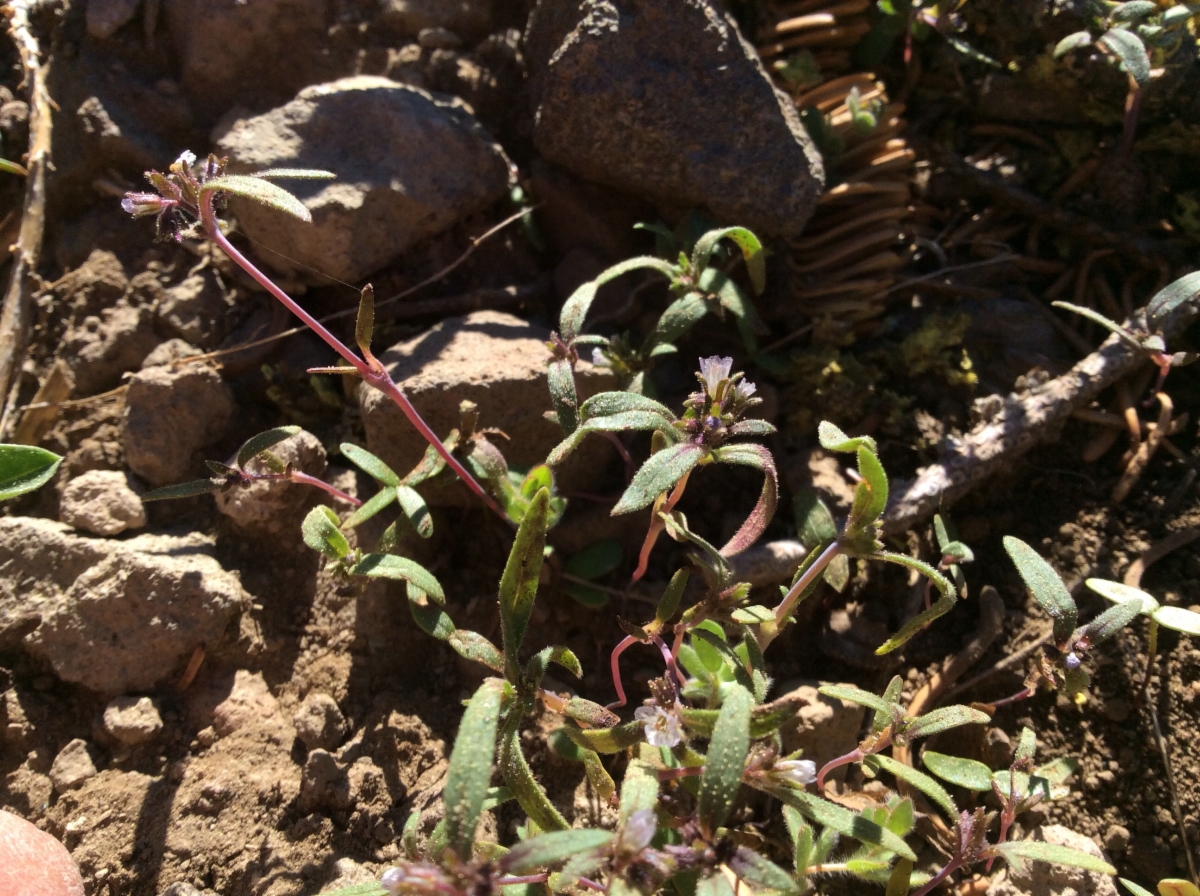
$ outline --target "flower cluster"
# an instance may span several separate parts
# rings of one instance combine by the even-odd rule
[[[733,360],[728,357],[711,356],[700,360],[700,372],[696,375],[704,389],[691,394],[684,402],[686,410],[679,424],[693,439],[709,447],[716,447],[730,436],[739,434],[737,423],[748,410],[762,402],[761,398],[754,397],[756,385],[742,379],[743,373],[731,374]]]
[[[122,208],[136,218],[156,214],[156,241],[178,241],[196,236],[193,232],[200,214],[200,189],[205,182],[221,175],[228,160],[211,154],[203,164],[198,164],[193,153],[186,151],[168,168],[170,173],[165,175],[155,170],[146,172],[146,178],[158,192],[128,192],[122,201]]]

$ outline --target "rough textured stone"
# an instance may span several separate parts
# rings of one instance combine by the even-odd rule
[[[88,0],[86,8],[86,23],[89,36],[95,39],[102,40],[109,38],[121,27],[131,21],[141,4],[141,0]]]
[[[54,760],[49,774],[55,790],[60,794],[81,787],[84,782],[98,773],[90,754],[87,741],[76,737],[59,751]]]
[[[541,0],[531,17],[526,39],[535,108],[534,143],[544,157],[589,179],[675,206],[705,206],[723,223],[746,225],[765,235],[799,235],[824,185],[823,164],[790,101],[773,87],[754,49],[741,36],[734,22],[713,0]]]
[[[213,543],[197,533],[184,537],[146,534],[122,541],[82,537],[62,524],[48,520],[12,517],[0,520],[0,639],[10,630],[21,632],[40,619],[40,623],[24,639],[29,651],[50,663],[59,677],[102,693],[119,694],[147,690],[176,669],[199,645],[214,642],[233,616],[251,603],[236,577],[225,571],[211,555]]]
[[[167,332],[193,345],[208,349],[214,348],[224,335],[229,310],[224,296],[212,277],[198,273],[186,278],[178,284],[165,290],[156,313],[157,320]]]
[[[261,673],[252,673],[247,670],[237,670],[229,694],[212,710],[212,726],[217,735],[225,737],[254,722],[272,716],[278,710],[278,705]]]
[[[1086,896],[1117,896],[1118,891],[1112,877],[1072,867],[1038,862],[1026,862],[1024,868],[1017,868],[1010,864],[993,878],[987,890],[987,896]],[[1036,827],[1026,839],[1067,847],[1108,861],[1100,849],[1091,839],[1060,825]]]
[[[190,470],[194,452],[221,438],[234,411],[232,393],[216,370],[204,364],[193,363],[174,370],[166,366],[157,366],[141,370],[131,378],[126,396],[127,409],[124,444],[128,466],[154,487],[181,481]]]
[[[255,482],[247,488],[236,488],[214,495],[218,510],[227,516],[241,529],[277,535],[285,531],[299,537],[297,519],[303,516],[304,509],[323,494],[312,487],[284,482]],[[297,471],[320,477],[324,473],[327,465],[325,451],[319,439],[306,431],[302,431],[278,444],[271,449],[283,462],[293,465]],[[264,464],[256,458],[246,466],[250,472],[269,472]]]
[[[548,331],[506,313],[487,311],[445,320],[413,339],[393,347],[380,358],[434,431],[443,435],[460,425],[459,402],[470,399],[480,407],[480,427],[496,427],[509,435],[510,442],[498,437],[495,442],[511,465],[540,464],[563,436],[560,427],[543,416],[550,406],[546,367]],[[369,448],[402,476],[422,458],[427,443],[391,401],[376,390],[362,389],[359,393]],[[556,471],[561,486],[570,488],[581,475],[594,477],[597,463],[607,456],[608,446],[601,438],[588,439]],[[582,399],[615,386],[610,372],[581,361],[576,371]],[[431,488],[425,495],[431,503],[452,504],[465,499],[465,489]]]
[[[57,839],[7,810],[0,809],[0,893],[28,896],[84,896],[85,892],[81,876],[69,852]]]
[[[182,83],[201,115],[220,115],[235,102],[254,108],[266,108],[283,101],[306,85],[326,79],[332,74],[331,61],[325,51],[326,36],[333,5],[327,0],[165,0],[164,9],[166,22],[179,58]]]
[[[117,384],[122,373],[137,369],[144,359],[162,340],[154,331],[152,316],[147,309],[120,303],[114,307],[103,310],[99,315],[88,315],[76,326],[71,328],[62,344],[62,354],[71,368],[74,376],[76,394],[89,395],[111,388]]]
[[[793,682],[780,686],[780,696],[797,694],[807,702],[800,710],[795,720],[786,724],[781,731],[786,754],[803,749],[803,758],[813,760],[819,768],[825,763],[848,752],[857,746],[865,712],[864,708],[856,704],[827,697],[819,693],[818,689],[824,682]],[[839,773],[844,777],[844,769],[838,769],[831,774],[831,778],[840,780]]]
[[[142,528],[146,523],[145,510],[133,479],[129,474],[119,471],[97,469],[81,474],[67,483],[60,500],[60,520],[68,525],[99,535],[114,536],[128,529]]]
[[[312,225],[246,201],[232,203],[240,223],[251,238],[331,277],[356,282],[393,261],[416,242],[441,231],[505,195],[510,169],[505,155],[458,100],[436,99],[426,92],[382,78],[362,76],[310,87],[300,92],[292,102],[258,117],[236,121],[216,139],[219,153],[230,157],[231,171],[250,171],[273,167],[317,168],[337,173],[334,181],[291,181],[287,185],[312,211]],[[280,256],[266,252],[266,259],[285,273],[312,277]]]
[[[319,692],[312,692],[305,697],[295,715],[293,720],[298,736],[310,750],[317,749],[333,750],[339,745],[345,734],[346,727],[345,720],[335,700],[327,694]]]
[[[156,701],[147,696],[122,696],[110,701],[103,712],[103,724],[105,731],[120,743],[131,746],[151,741],[162,731],[163,723]]]
[[[447,29],[469,41],[474,41],[486,34],[489,26],[493,0],[382,0],[380,11],[381,22],[397,34],[408,37],[418,36],[422,30],[437,28]]]
[[[182,339],[174,338],[160,344],[144,359],[141,365],[142,369],[170,364],[188,357],[201,354],[200,350]]]

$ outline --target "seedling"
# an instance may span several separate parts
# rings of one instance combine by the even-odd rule
[[[1077,627],[1078,611],[1074,600],[1053,568],[1028,545],[1012,536],[1003,538],[1004,546],[1033,598],[1053,620],[1052,645],[1045,648],[1038,664],[1027,679],[1025,688],[1012,697],[992,705],[1028,698],[1034,694],[1041,683],[1064,690],[1073,697],[1080,697],[1087,687],[1091,678],[1082,666],[1083,658],[1090,649],[1112,637],[1141,612],[1142,604],[1136,601],[1121,602],[1102,613],[1088,624]]]
[[[1092,578],[1085,581],[1090,589],[1108,600],[1118,604],[1126,603],[1139,604],[1138,614],[1148,617],[1149,623],[1147,658],[1144,678],[1139,693],[1144,695],[1148,688],[1157,652],[1158,632],[1160,626],[1194,637],[1200,637],[1200,613],[1178,607],[1161,605],[1154,597],[1139,589],[1108,580]]]
[[[171,166],[167,175],[152,170],[146,174],[156,193],[127,193],[121,207],[136,218],[154,215],[157,240],[209,239],[334,350],[350,367],[322,369],[316,372],[355,375],[390,398],[455,473],[502,519],[509,518],[477,481],[445,447],[369,348],[374,326],[374,296],[370,285],[362,290],[355,334],[361,358],[297,303],[232,245],[222,229],[217,214],[223,209],[229,195],[238,195],[311,223],[311,213],[295,196],[273,183],[275,179],[333,179],[334,173],[303,169],[275,169],[248,175],[225,175],[226,160],[210,155],[204,164],[197,164],[195,155],[186,151]]]
[[[38,489],[53,477],[62,461],[60,456],[39,447],[24,445],[0,444],[0,501],[11,499]]]

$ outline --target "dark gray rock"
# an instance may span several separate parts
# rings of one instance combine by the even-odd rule
[[[823,187],[824,165],[789,99],[774,89],[753,48],[740,34],[733,20],[710,0],[541,0],[531,17],[525,40],[535,106],[534,143],[543,156],[587,178],[676,207],[704,206],[724,223],[746,225],[765,235],[793,236],[801,232]]]
[[[272,167],[318,168],[335,172],[336,181],[293,181],[286,184],[312,212],[312,225],[248,201],[231,204],[248,236],[326,275],[356,282],[400,257],[412,245],[485,208],[507,192],[510,166],[501,149],[474,119],[460,100],[436,99],[424,91],[378,77],[360,76],[306,88],[292,101],[261,116],[237,121],[215,137],[219,152],[230,157],[231,170],[243,172]],[[267,260],[285,273],[312,279],[311,273],[291,265],[285,257],[268,253]]]

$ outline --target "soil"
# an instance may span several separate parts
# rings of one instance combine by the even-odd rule
[[[165,727],[148,743],[125,747],[103,729],[105,697],[64,682],[12,642],[0,645],[0,803],[63,840],[80,866],[88,896],[155,896],[180,883],[224,896],[304,896],[377,874],[398,856],[398,832],[411,811],[424,809],[423,830],[432,830],[461,705],[483,673],[414,626],[399,585],[336,580],[297,538],[239,534],[206,497],[148,505],[148,530],[215,533],[218,558],[253,598],[253,609],[154,692]],[[1014,389],[1032,367],[1059,374],[1077,355],[1027,301],[1096,247],[1000,214],[934,163],[932,144],[1017,172],[1010,182],[1047,198],[1072,169],[1070,155],[1051,146],[1112,147],[1121,123],[984,120],[969,100],[992,72],[929,40],[907,68],[897,44],[876,69],[892,92],[909,100],[909,141],[916,148],[914,233],[926,241],[956,231],[943,247],[958,264],[978,262],[999,245],[1047,262],[1043,267],[981,266],[893,296],[885,316],[807,337],[750,371],[782,432],[770,442],[789,487],[766,539],[795,536],[789,489],[802,487],[817,418],[878,436],[888,473],[903,479],[934,459],[939,440],[970,428],[974,400]],[[1149,691],[1173,770],[1174,794],[1141,686],[1147,637],[1140,620],[1089,659],[1094,684],[1081,704],[1047,692],[997,710],[992,727],[1014,741],[1023,725],[1039,732],[1039,760],[1078,758],[1070,795],[1039,807],[1019,823],[1062,823],[1105,847],[1121,873],[1150,886],[1163,876],[1189,876],[1188,849],[1200,856],[1200,644],[1164,630]],[[1006,602],[1004,633],[963,679],[971,680],[1042,633],[1047,620],[1027,596],[1000,545],[1002,535],[1019,536],[1055,563],[1088,617],[1104,603],[1080,585],[1090,575],[1120,580],[1133,561],[1169,534],[1200,526],[1196,423],[1172,437],[1180,456],[1159,450],[1125,502],[1113,502],[1126,436],[1095,461],[1081,460],[1097,430],[1075,420],[1061,434],[958,502],[952,515],[977,560],[964,569],[972,593],[993,584]],[[193,245],[151,244],[149,230],[118,212],[110,187],[133,188],[135,171],[116,165],[96,190],[64,176],[51,196],[38,314],[16,400],[29,403],[69,335],[126,291],[106,285],[93,249],[114,252],[126,284],[149,273],[155,287],[129,293],[151,315],[161,292],[199,269],[215,276],[223,316],[206,324],[203,349],[240,344],[276,321],[273,305],[225,260]],[[646,519],[611,520],[607,501],[623,487],[623,469],[612,463],[585,493],[572,495],[525,643],[570,646],[586,669],[580,682],[557,682],[601,703],[613,698],[607,654],[624,633],[616,620],[642,621],[685,552],[664,538],[643,586],[626,588]],[[914,611],[920,598],[900,569],[858,566],[844,595],[824,589],[768,654],[775,680],[851,681],[875,691],[899,673],[910,696],[975,633],[978,603],[970,598],[885,662],[872,649]],[[299,336],[220,359],[238,408],[233,426],[204,456],[226,459],[245,438],[273,425],[301,423],[328,448],[364,434],[356,403],[336,390],[315,391],[303,371],[332,361],[317,339]],[[1108,170],[1078,196],[1071,212],[1165,246],[1161,264],[1177,272],[1196,259],[1196,234],[1181,234],[1169,195],[1193,191],[1195,174],[1165,139],[1171,113],[1149,103],[1146,128],[1163,139],[1138,159],[1152,183],[1140,192]],[[496,587],[512,532],[480,508],[434,508],[434,539],[418,556],[443,583],[454,622],[497,640]],[[64,482],[88,469],[123,469],[123,405],[116,375],[59,411],[38,442],[68,458],[53,486],[5,506],[3,513],[56,518]],[[564,277],[564,255],[509,227],[419,298],[447,297]],[[108,43],[83,39],[82,11],[68,4],[46,31],[61,69],[130,67],[170,107],[175,62],[162,50],[131,63],[142,41],[139,18]],[[443,58],[428,65],[433,87],[467,97],[526,177],[536,162],[518,73],[472,94]],[[758,495],[757,473],[721,470],[687,493],[680,507],[702,535],[720,543],[734,531]],[[512,209],[504,203],[432,239],[374,278],[377,295],[389,296],[443,269]],[[535,771],[556,804],[577,821],[611,822],[578,767],[546,748],[550,718],[525,735]],[[339,23],[329,29],[337,75],[365,69],[406,41],[387,38],[374,13],[339,2]],[[600,582],[611,598],[606,609],[585,608],[566,594],[560,558],[608,537],[625,547],[623,565]],[[1186,607],[1200,604],[1200,554],[1193,543],[1150,566],[1141,585],[1161,599]],[[347,722],[337,748],[309,751],[297,736],[293,715],[311,692],[332,696]],[[86,739],[97,773],[76,789],[55,791],[50,770],[62,747]],[[1025,43],[994,3],[970,4],[986,52],[1014,52]],[[998,700],[1021,689],[1026,664],[988,676],[955,697],[963,702]],[[1002,754],[1005,738],[989,731],[938,740],[939,749],[991,760]],[[686,358],[739,350],[724,324],[706,321],[688,339]],[[319,315],[351,307],[358,291],[348,284],[308,288],[304,305]],[[1200,375],[1194,367],[1172,372],[1168,387],[1177,411],[1200,412]],[[668,358],[655,371],[663,400],[676,403],[690,387],[691,363]],[[444,317],[436,311],[381,324],[376,343],[390,346]],[[1115,284],[1134,278],[1140,303],[1158,275],[1118,254],[1105,261]],[[539,287],[515,311],[545,327],[555,319],[561,295]],[[635,649],[624,656],[634,704],[659,670]],[[938,333],[955,331],[914,366],[912,337],[935,319]],[[520,813],[502,806],[485,820],[502,842],[514,839]],[[209,121],[194,119],[181,99],[179,128],[199,153]],[[496,3],[495,33],[523,23],[527,3]],[[645,289],[622,322],[635,327],[663,296]],[[19,213],[22,189],[0,174],[0,212]],[[919,277],[939,267],[927,251],[909,254],[905,274]],[[1071,83],[1106,103],[1110,72]],[[928,532],[910,532],[894,546],[930,553]],[[1021,329],[1006,329],[1002,301],[1020,301]],[[976,361],[977,386],[957,376],[963,350]],[[745,2],[736,11],[748,26],[768,5]],[[6,148],[23,137],[0,106]],[[344,460],[332,455],[330,474],[353,484]],[[789,335],[780,312],[768,342]],[[12,73],[16,55],[6,44],[0,53]],[[974,234],[958,230],[984,214]],[[863,785],[855,771],[842,790]],[[21,96],[15,74],[4,89]],[[1200,345],[1195,327],[1182,344]]]

